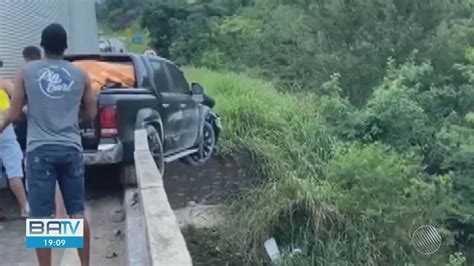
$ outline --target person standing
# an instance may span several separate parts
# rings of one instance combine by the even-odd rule
[[[24,59],[26,63],[37,60],[41,60],[41,51],[38,47],[34,46],[29,46],[25,47],[22,53]]]
[[[67,214],[65,208],[62,195],[57,182],[56,183],[55,200],[55,204],[56,208],[55,215],[56,218],[67,218]],[[29,46],[25,47],[22,53],[25,63],[27,63],[38,60],[41,60],[41,51],[38,47],[34,46]],[[26,107],[25,105],[24,111],[26,114]],[[26,132],[26,128],[24,128],[24,132]]]
[[[89,78],[83,71],[63,59],[64,53],[67,48],[67,33],[60,24],[54,23],[47,26],[41,34],[41,44],[46,58],[26,64],[17,74],[11,107],[6,116],[6,121],[0,124],[0,132],[13,121],[21,118],[23,105],[27,104],[27,120],[28,124],[26,158],[26,168],[28,180],[28,198],[30,206],[30,217],[39,218],[48,218],[54,215],[55,184],[57,180],[63,194],[65,206],[69,216],[76,219],[84,219],[84,248],[78,249],[80,260],[83,266],[89,265],[90,237],[88,222],[84,214],[85,196],[83,151],[78,123],[81,107],[85,118],[92,120],[97,115],[97,109]],[[51,266],[51,249],[36,249],[39,266]]]
[[[3,164],[7,175],[9,186],[16,198],[20,207],[20,214],[22,218],[26,218],[28,215],[28,204],[23,181],[24,176],[22,167],[23,153],[19,144],[14,130],[11,124],[0,133],[0,169],[2,164]],[[12,82],[8,80],[0,78],[0,91],[1,91],[11,97],[14,90]],[[3,211],[0,208],[0,220],[4,219]]]

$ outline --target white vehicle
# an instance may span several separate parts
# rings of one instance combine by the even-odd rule
[[[0,60],[3,61],[3,66],[0,70],[0,76],[11,79],[14,78],[15,74],[23,64],[22,51],[24,47],[31,45],[35,45],[39,47],[41,34],[42,30],[48,25],[55,22],[62,24],[68,33],[68,47],[67,54],[85,53],[89,54],[98,53],[99,49],[98,29],[95,8],[95,0],[34,0],[30,1],[20,0],[0,0]]]
[[[145,56],[156,57],[157,55],[155,51],[150,49],[148,51],[147,49],[144,53]]]
[[[125,42],[121,38],[115,37],[107,37],[103,36],[105,37],[100,38],[99,43],[100,51],[106,53],[124,53],[128,52]]]
[[[99,47],[100,51],[105,53],[110,52],[108,53],[112,52],[112,47],[109,41],[107,40],[100,40],[99,43]]]

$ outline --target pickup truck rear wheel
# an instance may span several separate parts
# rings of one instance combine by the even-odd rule
[[[203,164],[210,159],[215,148],[216,140],[214,128],[209,121],[205,121],[203,128],[203,134],[201,142],[198,147],[198,151],[195,153],[185,157],[182,160],[183,163],[193,166],[198,166]]]
[[[155,127],[151,125],[147,125],[147,133],[148,143],[150,151],[161,174],[162,176],[164,173],[164,156],[163,147],[160,135],[159,134]]]

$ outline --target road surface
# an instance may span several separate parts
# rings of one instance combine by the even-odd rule
[[[200,216],[201,208],[221,202],[231,195],[243,184],[250,185],[255,180],[244,178],[245,173],[239,170],[243,167],[233,160],[221,159],[213,159],[201,167],[188,167],[178,162],[174,162],[167,165],[164,181],[170,204],[175,211],[181,224]],[[86,190],[87,194],[86,213],[90,220],[92,229],[91,264],[103,266],[112,265],[124,265],[125,258],[124,231],[123,191],[118,178],[118,167],[107,167],[86,172]],[[21,266],[37,265],[34,251],[24,248],[25,222],[19,218],[19,211],[10,192],[5,189],[0,189],[0,204],[4,209],[7,217],[6,221],[0,223],[4,228],[0,230],[0,265]],[[77,254],[74,249],[55,249],[53,254],[54,258],[53,265],[79,265]]]
[[[86,192],[87,191],[86,213],[90,220],[92,230],[91,245],[91,265],[122,265],[123,253],[123,229],[124,213],[122,209],[122,192],[118,180],[117,170],[111,169],[101,169],[87,172]],[[34,250],[24,248],[25,225],[25,221],[19,218],[19,211],[16,203],[9,190],[0,189],[0,204],[4,209],[6,216],[6,221],[0,222],[0,226],[4,228],[0,230],[0,265],[19,266],[37,265]],[[53,256],[53,265],[79,265],[76,249],[54,249]]]

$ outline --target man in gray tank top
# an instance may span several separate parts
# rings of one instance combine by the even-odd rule
[[[67,33],[60,24],[51,24],[42,31],[41,44],[45,53],[44,59],[28,63],[17,75],[11,106],[7,115],[6,123],[0,124],[0,133],[10,122],[21,118],[23,105],[27,104],[27,118],[28,126],[27,130],[26,167],[28,182],[28,198],[30,205],[30,218],[50,218],[54,216],[55,204],[55,185],[57,181],[62,191],[67,212],[70,217],[78,219],[84,219],[84,239],[83,248],[79,248],[79,254],[82,265],[89,265],[89,254],[90,240],[88,223],[84,215],[84,164],[83,160],[81,138],[78,125],[78,118],[81,107],[85,117],[92,120],[98,112],[89,79],[86,74],[69,62],[63,60],[64,52],[67,48]],[[51,265],[51,249],[37,249],[38,260],[40,265]]]

